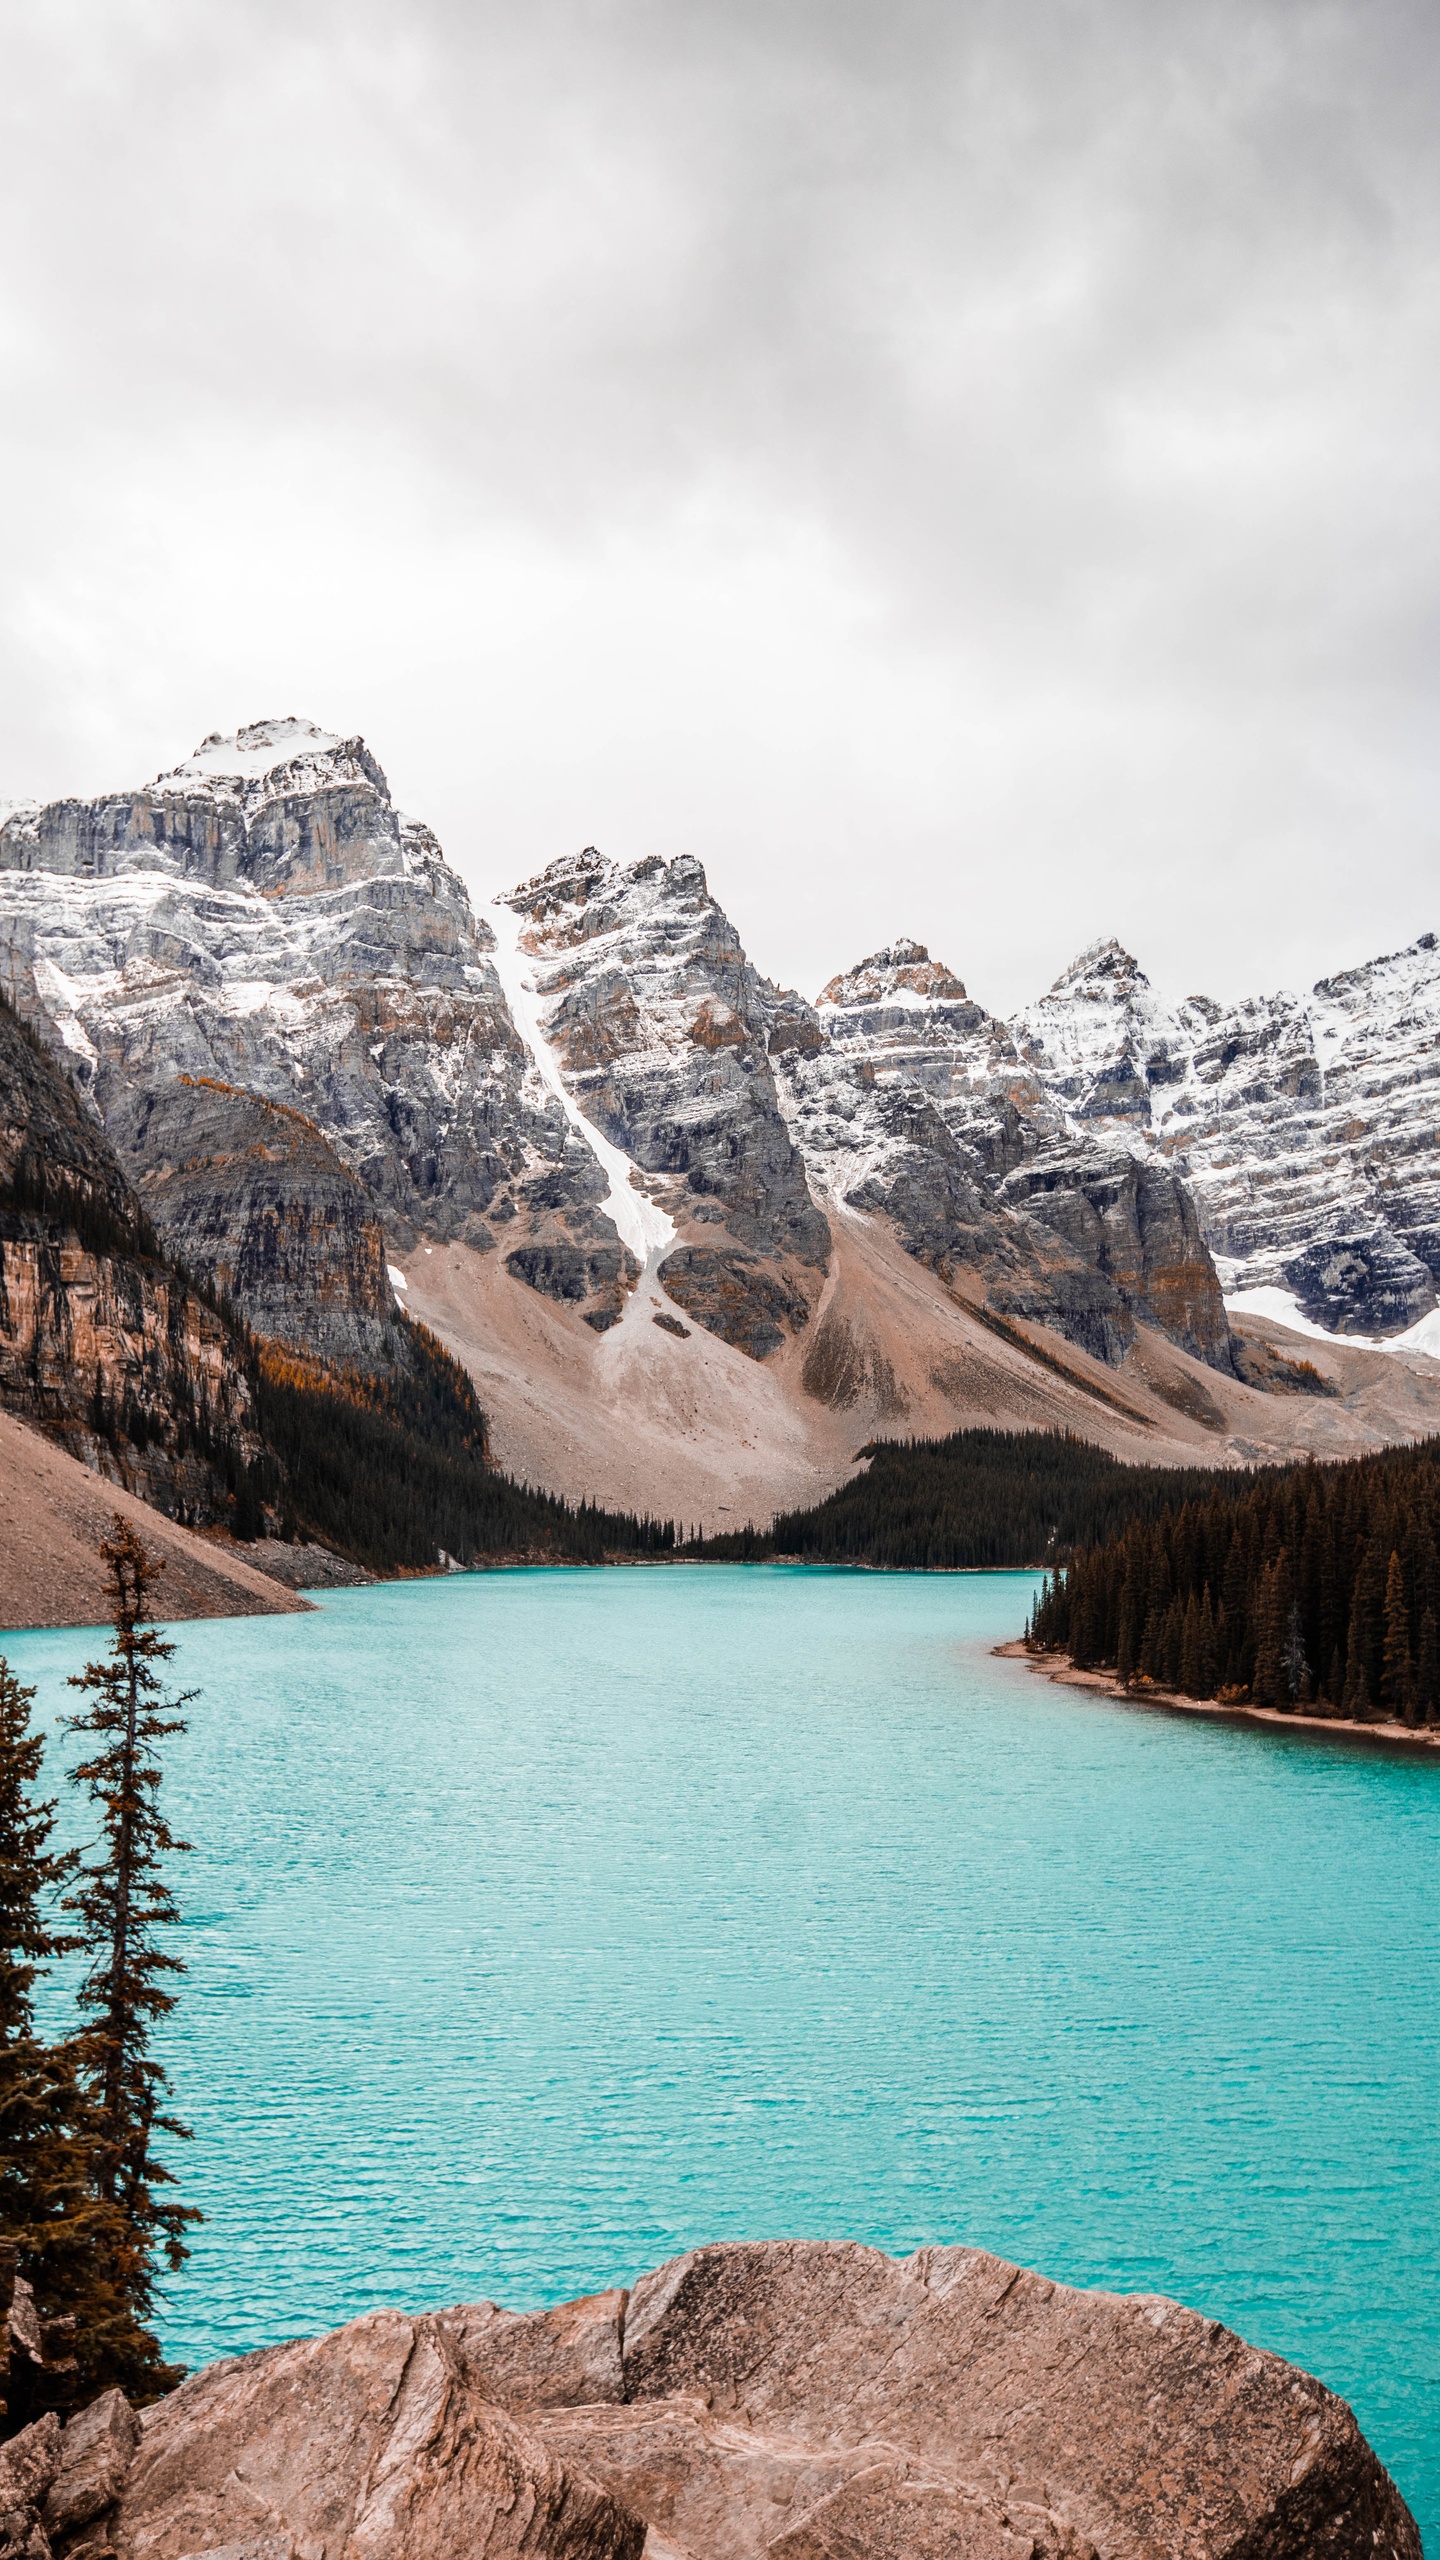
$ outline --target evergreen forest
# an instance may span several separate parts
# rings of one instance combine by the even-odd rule
[[[1336,1464],[1303,1466],[1202,1483],[1088,1542],[1047,1582],[1034,1610],[1027,1638],[1038,1650],[1066,1652],[1078,1668],[1112,1670],[1125,1686],[1165,1688],[1192,1697],[1419,1725],[1440,1720],[1440,1438]]]
[[[858,1453],[870,1462],[864,1472],[813,1508],[777,1516],[768,1533],[753,1529],[695,1543],[685,1552],[717,1561],[788,1559],[892,1569],[1004,1568],[1058,1563],[1078,1547],[1096,1545],[1133,1520],[1157,1521],[1168,1506],[1235,1481],[1233,1472],[1136,1468],[1091,1443],[1066,1433],[963,1430],[941,1440],[876,1441]]]
[[[485,1418],[468,1375],[426,1328],[405,1319],[406,1365],[380,1374],[335,1368],[267,1341],[255,1352],[256,1412],[271,1458],[258,1463],[238,1505],[237,1535],[258,1534],[267,1502],[279,1513],[282,1535],[318,1539],[375,1572],[433,1570],[441,1550],[464,1564],[486,1557],[599,1563],[609,1555],[668,1554],[676,1544],[672,1524],[572,1503],[514,1482],[488,1464]]]

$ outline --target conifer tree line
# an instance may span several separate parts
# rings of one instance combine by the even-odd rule
[[[910,1570],[1006,1568],[1061,1561],[1083,1544],[1095,1544],[1137,1516],[1157,1519],[1167,1505],[1229,1481],[1224,1472],[1134,1466],[1070,1432],[1017,1432],[986,1428],[963,1430],[936,1440],[880,1440],[857,1452],[869,1466],[823,1501],[805,1510],[779,1515],[767,1530],[750,1528],[692,1542],[691,1552],[711,1561],[763,1561],[776,1558]]]
[[[1033,1647],[1067,1652],[1078,1668],[1112,1669],[1126,1686],[1151,1684],[1191,1696],[1418,1725],[1440,1722],[1440,1438],[1356,1460],[1275,1471],[1168,1506],[1156,1521],[1137,1520],[1079,1554],[1043,1586],[1026,1634]]]
[[[201,2217],[173,2196],[174,2176],[156,2150],[157,2136],[185,2140],[188,2130],[170,2110],[168,2078],[150,2048],[153,2028],[176,2004],[168,1983],[185,1969],[162,1935],[179,1919],[165,1864],[189,1845],[173,1836],[161,1810],[161,1745],[184,1730],[183,1699],[166,1698],[160,1671],[174,1650],[151,1622],[150,1593],[158,1568],[128,1523],[119,1518],[103,1549],[114,1613],[111,1650],[70,1681],[85,1701],[65,1726],[81,1754],[67,1776],[86,1798],[96,1833],[86,1848],[56,1848],[56,1799],[41,1792],[43,1741],[30,1725],[34,1697],[0,1656],[0,2216],[7,2298],[12,2285],[24,2315],[15,2322],[0,2434],[11,2435],[49,2408],[65,2412],[113,2385],[145,2403],[179,2381],[151,2328],[161,2261],[175,2270],[187,2255],[184,2232]],[[74,1959],[80,1966],[73,2023],[52,2039],[37,2026],[36,1991],[56,1965]],[[28,2333],[28,2349],[16,2355],[15,2334]]]

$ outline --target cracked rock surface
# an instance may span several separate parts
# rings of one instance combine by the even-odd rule
[[[1173,2301],[1070,2289],[966,2247],[927,2248],[902,2263],[853,2243],[722,2244],[688,2253],[621,2290],[525,2315],[484,2304],[416,2317],[377,2311],[332,2334],[212,2365],[135,2423],[114,2394],[61,2430],[48,2418],[0,2451],[7,2551],[134,2560],[470,2560],[962,2560],[1421,2560],[1414,2521],[1344,2404],[1306,2375]]]

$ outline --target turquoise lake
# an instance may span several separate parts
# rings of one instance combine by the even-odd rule
[[[880,1576],[766,1567],[500,1573],[339,1593],[307,1617],[181,1626],[173,1676],[203,1693],[168,1761],[167,1810],[195,1851],[178,1864],[189,1975],[164,2051],[196,2140],[181,2158],[186,2193],[208,2216],[162,2322],[167,2347],[190,2363],[337,2322],[367,2307],[492,2297],[520,2307],[611,2284],[710,2236],[852,2236],[900,2253],[932,2240],[971,2241],[1076,2283],[1171,2292],[1311,2369],[1348,2398],[1440,2551],[1440,1903],[1440,1759],[1253,1731],[1067,1693],[988,1650],[1022,1624],[1034,1578]],[[2,1639],[53,1723],[94,1637],[67,1631]]]

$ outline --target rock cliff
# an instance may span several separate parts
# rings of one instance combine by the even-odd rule
[[[394,811],[382,772],[360,740],[338,741],[299,721],[260,723],[229,741],[212,740],[174,774],[112,800],[17,811],[0,830],[0,933],[8,991],[60,1041],[108,1127],[129,1128],[136,1096],[187,1077],[213,1079],[303,1111],[373,1195],[395,1236],[465,1234],[509,1183],[563,1155],[569,1130],[556,1103],[526,1086],[528,1059],[494,975],[491,938],[427,830]]]
[[[232,1328],[165,1257],[110,1148],[68,1080],[8,1006],[0,1003],[0,1400],[10,1412],[38,1423],[83,1461],[180,1520],[205,1522],[229,1518],[236,1478],[262,1455],[242,1351]]]
[[[1023,1018],[1002,1023],[918,943],[896,942],[830,982],[815,1004],[761,977],[693,860],[613,863],[590,848],[477,909],[424,825],[401,815],[367,745],[287,719],[216,738],[143,789],[13,812],[0,827],[0,979],[72,1071],[163,1237],[269,1337],[382,1367],[398,1340],[383,1265],[401,1265],[406,1300],[468,1363],[493,1413],[501,1463],[554,1489],[698,1516],[683,1469],[661,1495],[626,1449],[707,1447],[707,1474],[754,1450],[747,1504],[828,1490],[866,1430],[1074,1419],[1053,1358],[1012,1328],[1045,1328],[1128,1381],[1119,1402],[1093,1378],[1074,1392],[1153,1434],[1149,1392],[1243,1456],[1312,1442],[1273,1407],[1284,1363],[1235,1346],[1219,1285],[1281,1284],[1326,1328],[1393,1333],[1432,1303],[1440,1200],[1434,1085],[1440,1012],[1432,942],[1293,999],[1167,1008],[1117,945],[1096,946]],[[1367,1384],[1355,1431],[1385,1435],[1423,1392],[1373,1396]],[[815,1406],[850,1414],[859,1429],[815,1460]],[[976,1356],[970,1315],[1016,1348],[1028,1372]],[[1215,1403],[1215,1380],[1245,1388],[1238,1414]],[[1171,1353],[1211,1374],[1167,1378]],[[715,1479],[713,1520],[739,1498]],[[918,1283],[925,1340],[907,1333]]]
[[[520,947],[535,965],[540,1026],[582,1111],[630,1160],[676,1229],[676,1244],[663,1264],[666,1292],[709,1330],[754,1356],[765,1356],[805,1323],[829,1257],[829,1226],[811,1196],[804,1163],[780,1111],[770,1053],[773,1008],[730,923],[709,893],[703,869],[694,859],[646,860],[624,869],[589,849],[573,861],[559,861],[504,900],[521,920]]]
[[[1079,1123],[1024,1063],[1009,1028],[969,999],[960,979],[908,940],[876,953],[821,991],[811,1041],[786,1041],[780,1071],[790,1123],[817,1183],[852,1206],[889,1216],[912,1251],[944,1272],[959,1267],[980,1276],[997,1308],[1055,1326],[1097,1357],[1117,1364],[1133,1345],[1137,1322],[1155,1325],[1205,1363],[1229,1370],[1232,1354],[1219,1285],[1192,1203],[1171,1167],[1146,1163]]]
[[[1440,954],[1430,932],[1406,949],[1319,982],[1303,997],[1282,993],[1224,1007],[1202,996],[1172,1007],[1159,1000],[1135,960],[1113,941],[1093,946],[1012,1027],[1022,1066],[1077,1125],[1119,1133],[1143,1157],[1178,1170],[1195,1199],[1204,1233],[1232,1289],[1279,1285],[1293,1292],[1303,1313],[1329,1330],[1382,1336],[1403,1331],[1434,1307],[1440,1270]]]
[[[1415,2523],[1345,2406],[1317,2382],[1171,2300],[1077,2292],[967,2248],[926,2248],[902,2263],[849,2243],[702,2248],[616,2292],[522,2316],[485,2305],[417,2317],[375,2312],[326,2338],[284,2345],[202,2371],[136,2424],[115,2393],[60,2429],[48,2418],[0,2450],[0,2498],[10,2550],[34,2560],[114,2552],[122,2560],[414,2560],[641,2560],[1024,2560],[1418,2560]]]
[[[394,1365],[401,1337],[378,1203],[308,1118],[294,1109],[211,1079],[181,1076],[156,1087],[134,1089],[116,1102],[109,1127],[151,1220],[177,1259],[239,1308],[256,1333],[369,1369]]]

